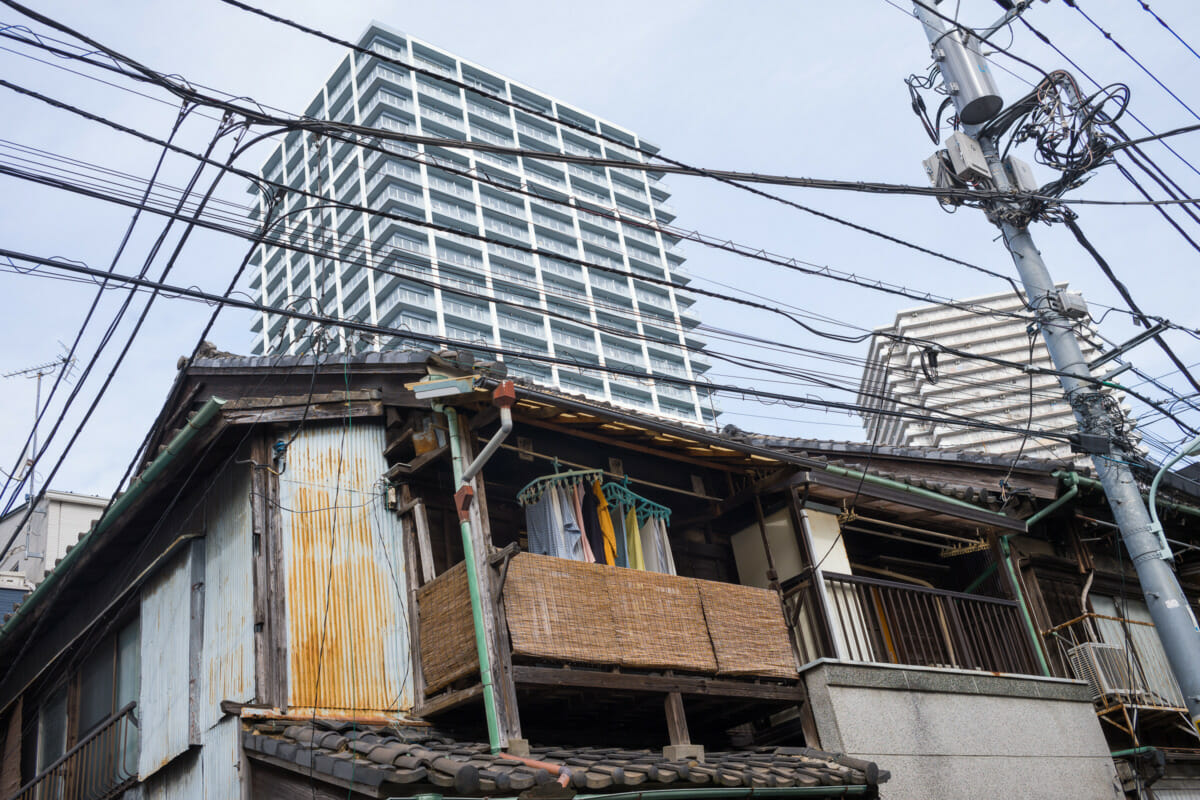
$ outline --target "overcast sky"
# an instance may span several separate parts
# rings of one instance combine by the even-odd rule
[[[675,159],[702,166],[814,177],[924,184],[921,161],[935,150],[911,111],[903,77],[928,69],[928,48],[920,26],[907,12],[882,0],[848,0],[839,3],[715,2],[289,2],[262,0],[265,8],[353,40],[374,18],[637,132]],[[343,55],[340,48],[212,0],[36,3],[37,10],[158,70],[291,111],[301,112]],[[704,179],[669,178],[679,226],[939,296],[963,298],[1003,291],[1004,283]],[[166,395],[179,357],[190,352],[211,309],[175,299],[159,299],[53,486],[67,490],[109,494]],[[1146,311],[1196,328],[1196,252],[1150,208],[1080,206],[1080,223]],[[0,246],[45,257],[58,256],[108,269],[129,222],[130,210],[0,176]],[[975,210],[946,215],[932,199],[780,188],[782,196],[1008,274],[1016,274],[994,228]],[[867,329],[891,323],[898,311],[921,303],[797,273],[690,244],[684,249],[696,286],[723,292],[729,285]],[[5,162],[21,156],[11,142],[146,178],[154,168],[158,149],[0,88]],[[2,373],[50,361],[75,337],[96,287],[5,272]],[[1064,2],[1035,3],[1027,18],[1101,83],[1124,82],[1132,89],[1131,111],[1156,132],[1198,121]],[[2,77],[162,138],[169,133],[178,110],[158,91],[145,98],[66,72],[74,65],[6,40],[0,43]],[[1200,109],[1200,61],[1133,0],[1092,0],[1086,11],[1187,104]],[[863,439],[857,416],[724,398],[722,422],[766,432],[826,439]],[[1097,317],[1122,301],[1062,225],[1033,229],[1054,277],[1085,293]],[[198,231],[184,247],[168,281],[221,292],[245,250],[242,240]],[[702,298],[695,311],[709,325],[860,359],[868,345],[839,345],[734,305]],[[35,381],[16,377],[0,380],[0,469],[9,470],[33,419]],[[139,300],[83,389],[51,451],[56,457],[107,374],[144,300]],[[783,384],[715,360],[711,380],[853,403],[854,393]],[[1157,0],[1149,5],[1187,42],[1200,46],[1200,14],[1191,0]],[[1070,67],[1019,25],[995,41],[1047,70]],[[225,311],[210,337],[221,349],[247,353],[252,339],[248,312]],[[146,218],[127,244],[116,271],[130,274],[143,268],[161,222]],[[998,54],[993,60],[1004,97],[1012,101],[1030,89],[1018,77],[1034,81],[1036,72]],[[1111,199],[1139,199],[1111,166],[1072,196]],[[79,355],[85,364],[124,296],[110,291],[100,306]],[[1155,144],[1153,158],[1194,197],[1200,188],[1200,174]],[[203,148],[218,123],[204,110],[186,120],[177,140],[190,147]],[[961,0],[958,17],[967,25],[984,26],[1001,13],[994,1]],[[856,383],[857,365],[788,357],[788,362]],[[1149,345],[1134,352],[1136,364],[1155,376],[1172,371],[1161,352]],[[160,179],[178,187],[189,181],[194,163],[170,156]],[[1126,314],[1105,315],[1100,332],[1117,342],[1135,333]],[[1175,332],[1168,337],[1186,363],[1200,362],[1197,339]],[[216,199],[245,204],[245,183],[227,178],[215,191]],[[1200,165],[1200,133],[1171,140],[1191,164]],[[22,24],[58,36],[10,8],[0,7],[0,25]],[[172,234],[149,269],[157,278],[178,240]],[[1160,423],[1151,430],[1161,439],[1180,441],[1178,428]],[[713,350],[768,357],[713,338]],[[45,437],[69,386],[52,405],[39,434]],[[238,163],[256,169],[267,152],[259,147]],[[1131,136],[1144,133],[1133,119],[1125,121]],[[1040,182],[1054,177],[1045,167],[1036,167]]]

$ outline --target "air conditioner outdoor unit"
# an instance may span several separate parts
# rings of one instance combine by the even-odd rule
[[[1068,650],[1068,658],[1072,668],[1077,677],[1087,681],[1091,690],[1093,702],[1109,696],[1127,701],[1135,693],[1134,682],[1130,672],[1128,655],[1124,647],[1114,644],[1088,642],[1077,646]]]

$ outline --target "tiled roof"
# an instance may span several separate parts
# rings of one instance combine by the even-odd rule
[[[445,794],[490,796],[513,795],[556,780],[549,770],[490,753],[488,745],[457,742],[428,727],[404,726],[385,727],[356,725],[346,722],[303,722],[270,720],[253,722],[243,735],[243,746],[249,757],[308,776],[327,778],[342,785],[352,782],[356,788],[372,794],[407,795],[433,791]],[[697,789],[726,787],[873,786],[891,777],[871,763],[807,748],[777,747],[706,753],[704,761],[669,761],[656,751],[593,747],[573,748],[534,747],[527,758],[569,770],[569,788],[579,791],[636,791],[673,786]]]

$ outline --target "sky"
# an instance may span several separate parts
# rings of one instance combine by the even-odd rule
[[[922,161],[936,150],[911,110],[904,77],[928,70],[929,51],[922,29],[899,0],[847,0],[837,3],[604,2],[317,2],[261,0],[261,6],[342,38],[355,39],[375,19],[637,132],[673,159],[704,167],[813,177],[925,185]],[[345,53],[340,48],[214,0],[87,3],[41,0],[35,10],[162,72],[290,111],[302,111]],[[1008,284],[706,179],[668,176],[677,226],[939,297],[967,298],[1003,291]],[[111,494],[171,387],[179,357],[190,354],[212,309],[198,303],[159,298],[52,483],[56,489]],[[1180,99],[1174,99],[1073,9],[1058,0],[1031,6],[1027,18],[1101,84],[1124,82],[1131,89],[1130,111],[1157,132],[1198,122],[1200,60],[1144,10],[1139,0],[1092,0],[1085,10]],[[1150,207],[1078,206],[1079,224],[1147,312],[1196,328],[1195,250]],[[0,248],[110,268],[128,226],[132,210],[0,175]],[[699,288],[747,293],[825,317],[828,331],[859,333],[891,323],[899,311],[922,302],[802,274],[686,243],[687,268]],[[779,196],[1012,276],[1016,271],[993,226],[971,208],[948,215],[931,198],[780,188]],[[160,149],[0,87],[0,155],[11,164],[36,149],[146,179],[153,172]],[[73,340],[97,291],[93,283],[60,281],[4,268],[0,375],[55,360]],[[144,97],[65,71],[100,72],[0,39],[0,77],[161,138],[170,133],[179,109],[164,93],[140,87]],[[868,343],[835,343],[741,306],[702,297],[694,309],[709,326],[835,354],[839,362],[787,356],[709,337],[713,350],[785,361],[856,387]],[[106,291],[79,347],[77,368],[50,405],[38,433],[44,442],[71,389],[80,390],[37,473],[40,486],[112,368],[146,299],[137,299],[86,382],[79,378],[125,295]],[[1119,297],[1063,226],[1037,225],[1032,231],[1055,279],[1085,293],[1103,336],[1120,343],[1134,333]],[[810,438],[863,440],[861,422],[849,413],[725,397],[720,422],[749,430]],[[244,241],[198,230],[170,261],[179,237],[172,232],[149,263],[152,278],[171,264],[168,282],[221,292],[246,251]],[[7,472],[17,459],[34,416],[36,381],[20,375],[0,379],[0,468]],[[852,403],[855,392],[800,385],[714,360],[711,381]],[[1155,0],[1149,4],[1187,43],[1200,48],[1200,11],[1189,0]],[[995,42],[1046,70],[1070,66],[1018,24]],[[162,228],[159,219],[142,219],[121,251],[117,272],[142,270]],[[249,312],[225,310],[208,338],[225,351],[248,352],[252,339]],[[1071,197],[1116,200],[1141,199],[1113,167],[1105,167]],[[998,53],[990,59],[1007,102],[1026,94],[1037,72]],[[941,10],[976,28],[994,21],[1002,9],[988,0],[945,0]],[[1156,143],[1147,151],[1192,197],[1200,194],[1200,173]],[[219,122],[202,108],[183,121],[175,140],[189,148],[204,148]],[[1131,359],[1151,376],[1173,372],[1164,355],[1151,345],[1135,349]],[[194,163],[172,155],[163,161],[160,181],[178,187],[191,180]],[[214,203],[246,204],[245,182],[227,177],[213,190]],[[1167,338],[1187,365],[1200,361],[1200,341],[1174,331]],[[0,22],[62,37],[9,6],[0,5]],[[1200,132],[1170,140],[1183,158],[1200,167]],[[1184,433],[1161,419],[1148,428],[1156,438],[1178,444]],[[270,143],[251,148],[236,163],[251,170],[264,160]],[[1173,211],[1188,234],[1200,239],[1200,227]],[[1034,166],[1039,182],[1054,177],[1048,167]],[[1123,125],[1132,136],[1146,133],[1130,118]],[[1129,403],[1135,416],[1151,413],[1144,405]],[[206,189],[215,173],[208,171],[197,184]]]

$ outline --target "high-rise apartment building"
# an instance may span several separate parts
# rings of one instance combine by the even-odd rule
[[[878,330],[873,337],[857,401],[870,410],[862,413],[868,439],[882,445],[928,446],[975,450],[1000,455],[1021,453],[1030,458],[1072,459],[1070,446],[1062,440],[1038,437],[1039,430],[1067,434],[1077,432],[1077,424],[1056,376],[1044,374],[1029,375],[1020,368],[943,352],[931,354],[928,349],[911,343],[897,342],[885,334],[897,334],[982,356],[1039,368],[1054,369],[1040,333],[1027,327],[1025,305],[1014,293],[1002,293],[963,301],[957,306],[934,305],[901,311],[892,325]],[[1004,425],[1014,430],[1001,431],[926,419],[917,419],[876,413],[885,409]],[[1085,357],[1090,360],[1099,355],[1088,334],[1081,343]]]
[[[654,379],[663,376],[693,380],[707,370],[692,305],[675,238],[658,229],[675,218],[659,172],[547,161],[532,155],[501,154],[425,142],[370,141],[373,149],[307,133],[291,132],[260,170],[266,180],[293,188],[276,212],[276,226],[255,255],[253,288],[271,308],[297,308],[434,337],[468,348],[481,343],[504,349],[509,373],[548,386],[679,420],[712,421],[711,401],[702,390]],[[349,52],[306,110],[307,116],[442,139],[485,143],[529,151],[641,162],[656,149],[634,133],[402,33],[372,23],[360,40],[361,46],[454,82],[440,80],[374,57]],[[277,314],[263,313],[254,321],[255,353],[304,352],[312,348],[309,325]],[[339,342],[350,350],[430,345],[399,337],[346,337]],[[512,353],[550,355],[559,364],[524,359]],[[258,193],[254,217],[263,218],[269,198]],[[318,198],[368,209],[323,206]]]

